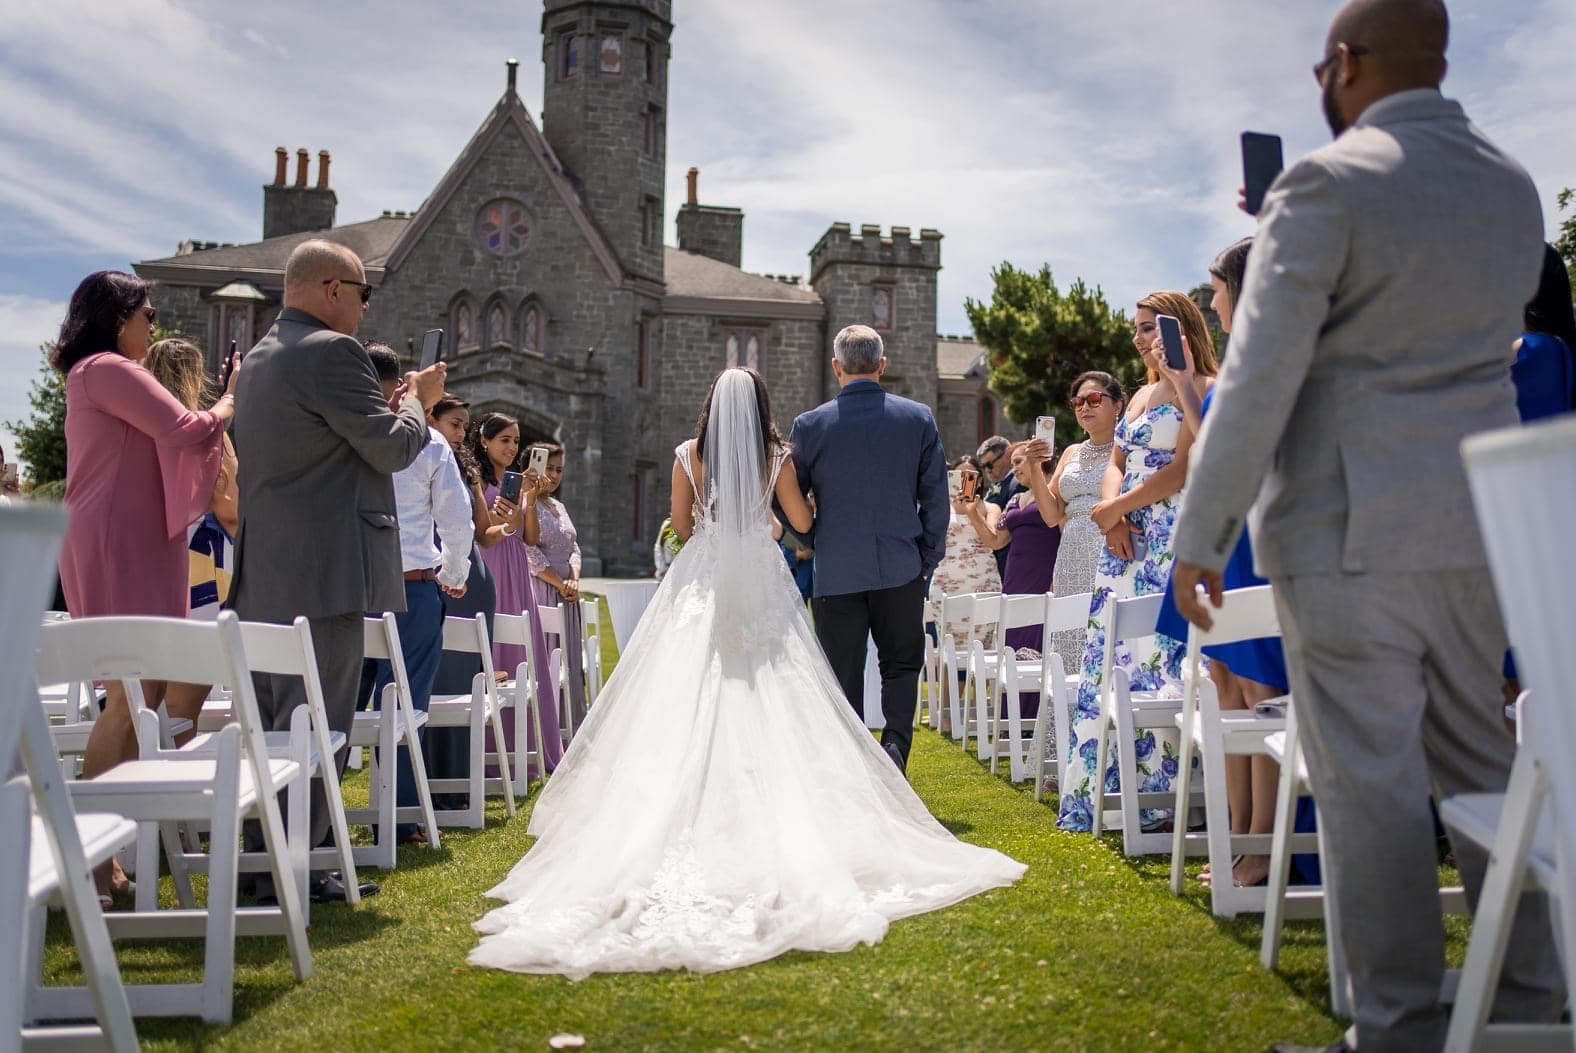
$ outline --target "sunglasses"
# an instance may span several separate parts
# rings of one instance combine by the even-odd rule
[[[341,284],[359,286],[360,301],[364,304],[368,303],[373,292],[373,288],[369,283],[347,279],[340,278],[338,279],[325,279],[322,284],[329,285],[338,280]]]
[[[1074,397],[1071,401],[1071,406],[1075,411],[1086,405],[1092,408],[1097,408],[1112,397],[1103,392],[1095,391]]]
[[[1355,57],[1360,57],[1369,54],[1369,49],[1361,45],[1350,45],[1343,43],[1338,43],[1336,49],[1318,63],[1313,66],[1312,71],[1315,80],[1322,85],[1325,73],[1340,57],[1343,50],[1348,54]]]
[[[157,309],[151,306],[147,306],[142,308],[140,312],[146,319],[150,326],[156,324],[157,314]]]

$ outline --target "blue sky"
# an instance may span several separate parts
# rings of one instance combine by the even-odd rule
[[[832,221],[935,227],[944,234],[938,330],[965,333],[964,298],[989,296],[989,268],[1005,259],[1027,268],[1049,263],[1062,283],[1083,276],[1122,306],[1153,289],[1196,285],[1213,253],[1253,225],[1234,208],[1240,130],[1279,131],[1293,157],[1328,140],[1310,70],[1337,4],[1323,0],[1199,0],[1185,4],[1056,0],[676,0],[669,105],[668,240],[689,165],[700,167],[701,201],[745,208],[745,269],[802,275],[808,250]],[[262,184],[272,178],[274,147],[330,149],[341,222],[419,206],[503,90],[505,57],[521,59],[520,92],[533,113],[541,109],[540,12],[532,2],[363,3],[10,0],[0,37],[0,422],[22,414],[39,343],[52,337],[74,284],[89,271],[171,253],[183,238],[246,242],[260,237]],[[1544,197],[1551,232],[1558,188],[1576,184],[1575,4],[1568,0],[1454,0],[1448,93],[1530,170]]]

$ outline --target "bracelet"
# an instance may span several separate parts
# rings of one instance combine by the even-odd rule
[[[507,537],[514,536],[515,532],[511,527],[506,524],[502,526],[503,537]]]

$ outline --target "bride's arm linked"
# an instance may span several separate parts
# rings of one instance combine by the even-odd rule
[[[796,470],[791,456],[788,456],[777,477],[775,487],[775,495],[781,510],[791,528],[802,534],[809,531],[812,525],[812,516],[808,503],[800,489]]]

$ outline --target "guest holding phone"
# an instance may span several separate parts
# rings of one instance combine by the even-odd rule
[[[527,479],[534,482],[537,531],[526,540],[538,606],[562,607],[566,634],[561,642],[567,671],[565,687],[575,727],[584,720],[587,710],[581,642],[583,638],[579,601],[582,560],[576,529],[564,504],[555,496],[561,488],[565,462],[565,450],[555,443],[533,443],[526,452]]]
[[[1030,480],[1036,472],[1042,479],[1053,465],[1047,460],[1042,460],[1049,452],[1044,441],[1031,440],[1012,445],[1001,453],[1011,468],[1011,479],[1017,488],[1009,498],[994,527],[990,526],[976,503],[970,506],[970,519],[987,546],[998,553],[1004,549],[1008,554],[1002,581],[1002,593],[1018,595],[1050,593],[1061,535],[1060,529],[1046,525],[1036,503]],[[1007,646],[1027,657],[1038,658],[1042,643],[1042,626],[1034,625],[1007,630],[1004,637]]]
[[[101,271],[86,277],[76,289],[49,359],[65,375],[67,463],[65,503],[70,513],[60,560],[61,581],[72,617],[139,615],[185,618],[189,612],[187,528],[210,507],[223,466],[225,425],[234,415],[233,383],[208,412],[191,409],[162,387],[142,363],[149,351],[157,315],[144,280],[121,272]],[[83,759],[83,778],[94,778],[136,755],[136,738],[126,695],[120,683],[109,682],[103,711],[94,724]],[[128,890],[130,884],[114,862],[95,875],[101,895]],[[166,683],[144,682],[146,704],[155,708],[166,700]]]
[[[1114,782],[1107,769],[1116,747],[1112,741],[1107,757],[1095,757],[1091,742],[1100,719],[1099,700],[1103,675],[1105,607],[1114,600],[1162,592],[1170,575],[1172,533],[1187,472],[1187,456],[1195,436],[1184,420],[1183,397],[1162,370],[1158,315],[1177,318],[1198,359],[1189,397],[1210,384],[1217,370],[1212,340],[1201,312],[1184,292],[1156,292],[1138,302],[1134,324],[1134,345],[1148,368],[1148,383],[1137,391],[1114,429],[1115,447],[1101,484],[1101,498],[1090,510],[1091,519],[1106,538],[1106,551],[1099,557],[1081,666],[1082,677],[1073,720],[1067,786],[1061,788],[1061,829],[1089,831],[1098,797]],[[1183,644],[1175,638],[1160,635],[1116,643],[1115,662],[1129,672],[1133,691],[1173,690],[1180,677]],[[1138,772],[1143,792],[1166,792],[1175,773],[1175,733],[1144,731],[1137,741]],[[1168,811],[1146,810],[1142,818],[1149,829],[1163,828],[1170,820]]]
[[[542,729],[546,741],[541,748],[548,769],[555,767],[562,754],[563,746],[548,666],[549,653],[542,630],[527,545],[527,527],[534,531],[536,524],[536,483],[519,473],[520,429],[516,419],[500,413],[489,413],[474,427],[470,446],[484,486],[483,497],[497,526],[488,530],[482,544],[482,556],[491,572],[497,598],[496,613],[529,616],[532,642],[530,651],[516,645],[493,643],[495,673],[512,678],[521,663],[529,660],[537,687]],[[505,722],[506,748],[512,748],[513,722]],[[515,501],[501,493],[501,484],[507,481],[514,490]]]
[[[1243,711],[1289,691],[1289,679],[1279,636],[1211,646],[1204,649],[1223,710]],[[1230,755],[1226,758],[1225,772],[1232,834],[1268,834],[1273,831],[1279,766],[1267,756]],[[1223,250],[1209,267],[1213,296],[1211,304],[1228,336],[1245,275],[1252,239],[1246,237]],[[1222,574],[1225,590],[1269,584],[1255,573],[1249,532],[1244,531]],[[1253,886],[1263,882],[1269,870],[1269,855],[1239,855],[1233,862],[1232,880],[1238,885]],[[1167,636],[1185,641],[1188,624],[1177,611],[1169,578],[1158,627]],[[1185,400],[1196,390],[1193,380],[1194,365],[1190,342],[1184,338],[1184,366],[1178,371],[1162,361],[1162,369]],[[1195,413],[1187,413],[1187,427],[1196,435],[1214,395],[1213,387],[1202,396]],[[1207,867],[1201,877],[1207,886],[1213,879]]]
[[[950,464],[948,478],[951,509],[945,540],[945,554],[932,575],[928,603],[939,624],[942,598],[947,595],[970,593],[1001,593],[1002,581],[990,541],[995,538],[1002,514],[1000,508],[983,500],[981,484],[985,474],[975,457],[965,454]],[[952,622],[955,643],[961,648],[965,644],[972,621],[968,616]],[[986,640],[989,647],[994,638]]]

